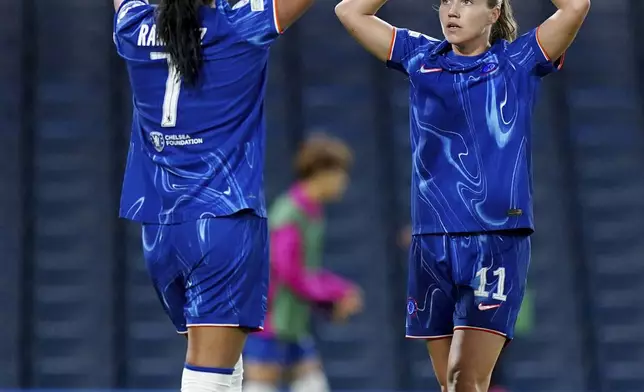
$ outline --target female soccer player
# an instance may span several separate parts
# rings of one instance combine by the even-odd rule
[[[262,329],[268,282],[268,232],[263,189],[264,133],[263,105],[266,85],[268,51],[271,43],[311,5],[311,0],[162,0],[157,8],[141,0],[115,0],[114,40],[119,54],[126,60],[134,99],[132,134],[122,193],[120,216],[142,223],[145,260],[155,288],[167,313],[180,333],[187,333],[189,338],[181,391],[186,392],[241,391],[241,352],[248,332]]]
[[[347,146],[339,140],[324,136],[314,136],[303,145],[296,158],[295,165],[299,180],[291,189],[276,200],[269,213],[271,245],[271,278],[268,313],[265,331],[249,337],[244,352],[246,363],[246,380],[244,390],[248,392],[276,392],[288,371],[291,378],[291,391],[296,392],[329,392],[327,381],[310,335],[310,314],[313,308],[333,309],[334,318],[340,321],[360,310],[362,303],[360,292],[357,286],[321,268],[324,224],[322,205],[340,198],[344,193],[348,180],[347,171],[351,161],[351,153]]]
[[[589,0],[552,0],[558,10],[539,27],[516,39],[516,27],[509,0],[441,0],[438,12],[446,40],[442,42],[412,31],[393,27],[374,15],[386,0],[344,0],[335,8],[339,19],[360,44],[378,58],[409,77],[412,157],[412,233],[406,326],[408,337],[426,339],[435,372],[444,391],[486,391],[495,362],[504,344],[511,338],[523,296],[530,257],[530,234],[533,230],[531,163],[530,152],[532,111],[540,79],[561,67],[564,53],[575,37],[589,9]]]

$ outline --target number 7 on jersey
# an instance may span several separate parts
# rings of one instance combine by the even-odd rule
[[[162,109],[162,116],[161,127],[175,127],[177,120],[178,102],[181,89],[181,80],[177,68],[173,65],[169,54],[160,52],[151,52],[151,60],[156,60],[163,59],[167,60],[168,68],[168,77],[166,83],[165,91]]]

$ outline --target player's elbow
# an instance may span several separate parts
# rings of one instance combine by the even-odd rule
[[[348,6],[348,2],[346,1],[342,1],[336,5],[335,8],[335,13],[338,18],[344,23],[344,22],[350,13],[350,6]]]
[[[355,1],[349,0],[344,0],[336,5],[335,10],[336,15],[345,26],[353,20],[355,20],[355,17],[360,15],[360,11],[358,7],[359,5]]]
[[[578,15],[585,16],[588,12],[590,8],[591,4],[591,0],[570,0],[567,5],[566,10],[567,11]]]

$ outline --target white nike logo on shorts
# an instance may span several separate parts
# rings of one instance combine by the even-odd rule
[[[479,303],[478,308],[480,311],[484,311],[493,309],[498,308],[502,305],[501,304],[489,305],[485,305],[481,303]]]

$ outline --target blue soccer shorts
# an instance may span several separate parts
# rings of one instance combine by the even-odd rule
[[[529,236],[495,233],[470,235],[418,235],[413,237],[410,250],[409,263],[406,335],[410,338],[437,339],[451,336],[456,329],[470,329],[486,331],[512,339],[515,325],[525,291],[530,258],[531,245]]]
[[[249,335],[243,353],[244,359],[247,363],[268,364],[276,364],[286,368],[294,366],[308,360],[317,359],[318,355],[313,339],[309,337],[301,339],[297,341],[287,341],[281,340],[276,337],[261,333],[257,334]]]
[[[209,218],[169,225],[143,224],[142,235],[145,262],[157,294],[165,310],[179,333],[186,333],[189,326],[235,326],[258,330],[262,328],[266,311],[269,273],[268,244],[268,231],[266,219],[257,216],[248,209],[234,215],[223,217]]]

